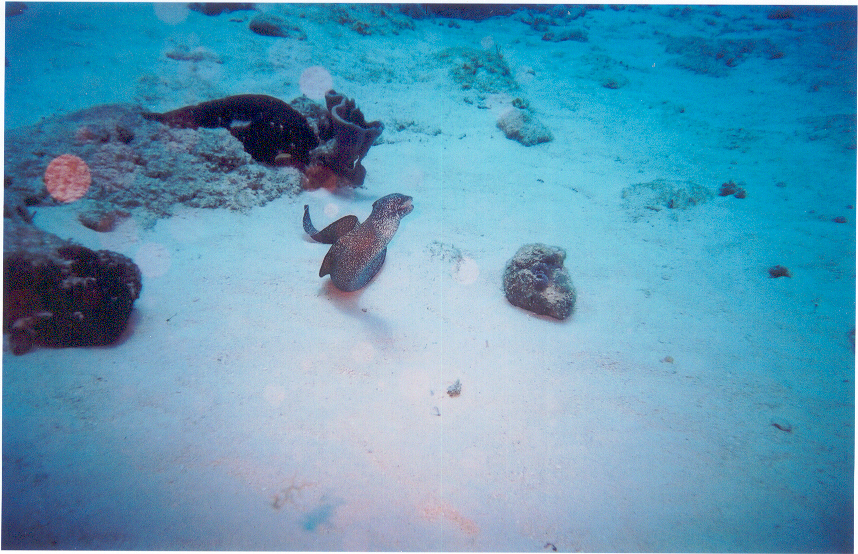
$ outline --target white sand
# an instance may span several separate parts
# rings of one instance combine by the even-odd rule
[[[569,27],[588,26],[589,42],[549,43],[514,18],[446,26],[448,20],[423,20],[396,36],[361,36],[344,27],[295,18],[308,40],[262,38],[247,31],[248,11],[208,18],[195,12],[173,27],[157,21],[150,6],[105,4],[86,16],[56,16],[39,4],[6,26],[32,21],[59,29],[29,53],[7,32],[7,127],[101,103],[135,100],[156,111],[245,91],[296,98],[301,69],[320,64],[331,72],[334,88],[354,98],[368,118],[385,121],[384,142],[368,152],[366,187],[336,195],[318,190],[243,213],[186,209],[146,230],[132,220],[107,235],[80,226],[71,207],[37,209],[36,225],[90,247],[111,249],[133,257],[144,272],[143,291],[124,339],[112,348],[38,349],[21,356],[3,355],[3,546],[172,549],[391,550],[650,551],[851,550],[855,355],[848,334],[854,324],[855,240],[855,169],[854,130],[819,124],[838,114],[855,114],[854,86],[823,50],[824,16],[804,13],[790,28],[766,19],[766,9],[697,9],[685,19],[666,8],[592,12]],[[378,278],[357,294],[339,293],[316,274],[327,247],[313,242],[301,231],[302,204],[309,203],[317,227],[350,213],[366,218],[374,199],[394,191],[414,196],[414,211],[403,220]],[[448,46],[481,47],[499,45],[531,106],[555,136],[552,142],[528,148],[505,138],[494,123],[512,96],[480,96],[453,83],[436,54]],[[574,315],[562,323],[511,307],[500,288],[504,266],[520,245],[531,242],[562,246],[579,296]],[[751,58],[718,78],[681,69],[659,41],[661,36],[715,36],[707,18],[738,30],[726,38],[770,38],[784,50],[784,59]],[[713,191],[730,178],[746,187],[748,198],[718,197],[688,210],[661,210],[636,221],[620,197],[624,187],[657,179],[692,181]],[[224,63],[178,63],[162,53],[177,42],[214,51]],[[629,79],[619,90],[600,86],[604,71]],[[770,279],[766,270],[777,263],[789,267],[793,278]],[[441,243],[464,254],[462,263],[441,256]],[[444,393],[458,379],[461,397]]]

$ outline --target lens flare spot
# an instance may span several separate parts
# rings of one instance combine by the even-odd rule
[[[66,203],[76,201],[85,195],[91,183],[91,173],[86,163],[79,157],[68,154],[63,154],[53,159],[48,166],[44,175],[44,181],[48,191],[55,200]]]
[[[327,218],[333,218],[339,215],[341,209],[336,204],[332,203],[327,203],[324,208],[324,213]]]
[[[330,74],[323,66],[313,66],[305,69],[302,73],[299,80],[299,86],[302,93],[312,100],[320,100],[324,98],[326,92],[333,88],[333,82]]]
[[[286,390],[283,386],[277,385],[266,385],[263,391],[263,397],[268,404],[272,407],[278,407],[286,400]]]

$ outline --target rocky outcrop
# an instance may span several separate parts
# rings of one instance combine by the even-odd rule
[[[85,195],[73,204],[81,212],[119,210],[132,213],[146,225],[153,223],[155,218],[169,216],[180,206],[200,208],[224,208],[243,211],[286,195],[294,195],[300,191],[301,175],[297,169],[256,162],[230,130],[223,128],[179,128],[144,118],[142,107],[125,104],[97,106],[69,114],[46,119],[38,124],[6,131],[5,150],[5,192],[7,208],[13,211],[45,205],[57,205],[59,201],[51,197],[45,183],[45,173],[51,162],[60,155],[71,154],[83,160],[91,173],[91,183]]]
[[[290,160],[289,164],[306,162],[309,151],[317,146],[318,142],[304,116],[287,103],[267,95],[245,94],[231,96],[177,109],[164,113],[143,113],[144,117],[175,128],[226,128],[243,144],[245,149],[255,160],[270,164],[280,163],[281,159]]]

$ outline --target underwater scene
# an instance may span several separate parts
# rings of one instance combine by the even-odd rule
[[[2,377],[2,547],[6,549],[625,552],[849,552],[853,551],[855,410],[856,6],[71,3],[6,2],[5,43],[3,372]]]

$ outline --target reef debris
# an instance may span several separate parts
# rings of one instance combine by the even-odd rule
[[[625,208],[630,212],[633,220],[637,221],[654,213],[665,212],[669,213],[672,219],[677,219],[677,212],[690,209],[696,206],[703,204],[712,198],[713,194],[709,189],[690,181],[684,181],[665,179],[657,179],[652,181],[634,184],[624,188],[621,194]]]
[[[791,273],[787,267],[780,265],[776,265],[768,268],[768,273],[771,278],[788,277],[792,277]]]

